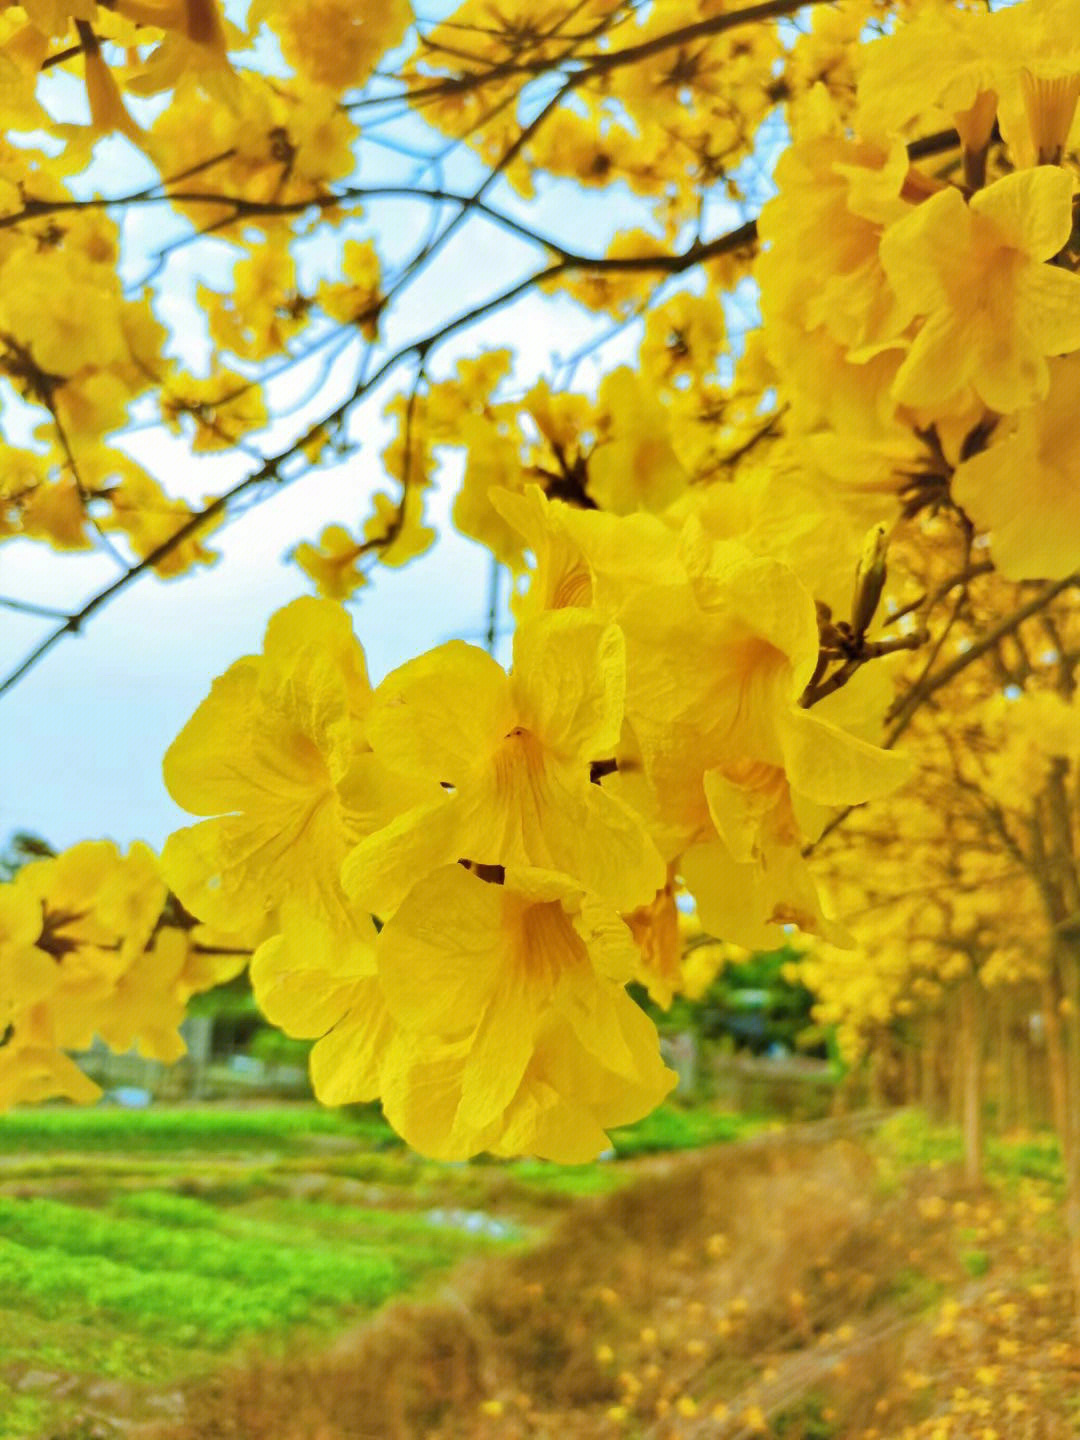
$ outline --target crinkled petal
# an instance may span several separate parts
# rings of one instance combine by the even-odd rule
[[[1008,246],[1025,252],[1040,261],[1051,259],[1067,244],[1072,228],[1072,200],[1074,181],[1071,173],[1051,164],[1015,171],[973,194],[970,203],[972,211],[994,222]]]
[[[625,645],[619,628],[579,609],[566,609],[543,614],[520,625],[515,635],[512,686],[521,724],[537,733],[546,747],[561,757],[587,760],[613,754],[621,729],[625,696]]]
[[[315,1095],[326,1106],[365,1102],[378,1098],[381,1091],[383,1070],[398,1030],[386,1008],[380,985],[375,978],[357,981],[351,993],[347,1013],[313,1048],[310,1057],[310,1073]]]
[[[376,691],[373,707],[367,718],[366,732],[373,749],[390,768],[460,787],[486,762],[495,743],[516,724],[511,704],[509,677],[483,649],[455,640],[405,664],[386,677]]]
[[[391,1013],[404,1028],[445,1037],[459,1037],[474,1031],[491,1003],[502,970],[512,963],[511,939],[502,926],[506,887],[486,883],[455,863],[420,878],[379,934],[376,949],[378,972]]]
[[[467,858],[477,858],[462,850],[462,842],[469,840],[468,811],[458,796],[448,796],[433,803],[412,808],[383,828],[364,838],[347,856],[341,868],[341,879],[345,890],[355,906],[387,920],[418,880],[442,866]]]

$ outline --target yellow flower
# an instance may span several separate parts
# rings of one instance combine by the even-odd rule
[[[116,273],[108,266],[91,264],[63,249],[38,253],[29,245],[17,249],[3,266],[0,294],[0,323],[45,375],[69,378],[85,368],[98,372],[127,358],[128,352],[120,325],[121,301]]]
[[[91,123],[95,136],[119,132],[138,144],[143,140],[142,132],[125,108],[119,89],[111,70],[98,50],[84,50],[85,84],[91,116]]]
[[[368,582],[365,574],[356,567],[363,553],[363,547],[343,525],[333,524],[324,528],[317,544],[302,541],[291,553],[291,557],[304,572],[315,582],[321,597],[334,600],[345,600]]]
[[[138,842],[124,855],[110,842],[84,842],[54,857],[27,864],[11,884],[0,887],[0,1029],[8,1041],[0,1047],[0,1106],[59,1094],[84,1102],[99,1093],[60,1052],[87,1047],[95,1035],[115,1050],[126,1051],[135,1046],[146,1056],[170,1063],[185,1052],[178,1028],[191,994],[238,970],[244,958],[223,957],[190,964],[190,933],[171,927],[158,928],[166,893],[153,853]]]
[[[497,488],[491,492],[490,503],[519,534],[534,558],[527,590],[512,597],[511,606],[519,623],[545,610],[588,607],[606,616],[612,616],[626,595],[646,583],[664,583],[680,570],[676,535],[659,517],[644,513],[615,516],[603,510],[581,510],[562,501],[548,499],[539,486],[530,483],[521,494]]]
[[[465,448],[467,457],[463,479],[453,505],[452,518],[455,529],[486,546],[498,561],[516,571],[522,568],[522,542],[513,524],[507,522],[501,510],[492,500],[495,495],[510,494],[518,500],[523,478],[518,441],[498,428],[487,419],[465,413],[457,423],[455,441]]]
[[[380,286],[381,268],[377,253],[372,243],[348,240],[343,247],[342,270],[347,280],[335,283],[325,282],[318,288],[318,303],[327,315],[342,324],[357,324],[365,338],[373,341],[377,338],[379,314],[382,302]]]
[[[1080,428],[1075,421],[1080,405],[1080,355],[1048,361],[1049,383],[1046,396],[1001,425],[987,449],[957,466],[951,492],[979,529],[989,531],[993,556],[998,570],[1011,580],[1064,578],[1080,567]]]
[[[379,1095],[381,1066],[397,1028],[388,1015],[382,990],[375,976],[373,934],[320,936],[309,918],[260,945],[252,960],[250,971],[255,998],[265,1016],[289,1035],[317,1040],[310,1057],[310,1073],[315,1094],[322,1104],[333,1105],[371,1101]]]
[[[689,480],[675,454],[670,435],[672,419],[652,389],[630,369],[623,366],[606,376],[599,389],[598,402],[607,432],[589,456],[587,490],[603,510],[623,515],[639,510],[660,513],[684,491]]]
[[[54,958],[35,944],[42,932],[42,911],[38,899],[26,886],[0,885],[0,1036],[20,1011],[46,997],[61,981],[60,969]]]
[[[980,97],[994,92],[1001,66],[1002,37],[997,19],[979,12],[950,10],[925,12],[897,28],[897,32],[866,46],[859,83],[858,128],[862,134],[877,135],[900,131],[917,117],[934,117],[935,111],[965,131],[965,121],[977,110]],[[994,113],[992,105],[982,140],[989,138]],[[980,133],[965,137],[980,142]]]
[[[619,613],[628,648],[627,717],[638,740],[661,820],[682,828],[685,852],[679,869],[698,902],[702,926],[709,932],[748,947],[779,938],[761,928],[792,923],[824,933],[827,928],[800,852],[804,838],[823,825],[827,807],[870,799],[889,792],[907,775],[907,761],[851,735],[820,712],[806,710],[798,702],[818,660],[818,630],[813,600],[787,567],[771,559],[751,556],[736,543],[714,541],[692,520],[684,531],[683,558],[692,579],[682,584],[643,588]]]
[[[34,1104],[44,1099],[62,1097],[78,1103],[91,1103],[101,1095],[100,1088],[86,1077],[73,1061],[52,1047],[34,1044],[24,1045],[16,1041],[0,1047],[0,1112],[20,1104]]]
[[[650,998],[666,1010],[670,1007],[675,991],[682,990],[681,971],[682,948],[678,909],[675,902],[676,881],[674,865],[669,865],[667,882],[649,905],[640,907],[626,918],[639,950],[638,978],[648,987]]]
[[[517,629],[512,674],[508,676],[486,652],[456,640],[412,661],[388,676],[379,687],[365,727],[375,752],[392,770],[424,777],[447,792],[441,800],[409,812],[360,843],[345,862],[342,879],[355,902],[386,918],[420,875],[462,859],[480,864],[537,866],[567,873],[622,911],[648,902],[665,881],[663,863],[633,811],[591,782],[590,764],[614,755],[621,728],[624,691],[624,648],[619,629],[573,609],[544,614]]]
[[[356,840],[429,791],[403,777],[387,775],[367,746],[362,726],[371,694],[362,650],[340,605],[307,597],[284,608],[268,624],[262,655],[240,659],[218,681],[164,757],[164,780],[175,801],[194,813],[213,817],[169,837],[161,861],[169,883],[194,915],[225,930],[249,930],[256,939],[268,937],[296,917],[347,935],[367,932],[371,921],[352,912],[337,881],[340,862]]]
[[[1050,385],[1046,357],[1080,349],[1080,277],[1046,263],[1065,246],[1072,228],[1073,178],[1065,170],[1047,166],[1007,175],[966,201],[956,188],[940,191],[886,231],[881,242],[881,261],[899,300],[924,321],[896,375],[892,391],[899,403],[944,409],[969,388],[991,409],[1006,414],[1045,396]]]
[[[435,530],[424,523],[424,495],[421,474],[413,475],[401,501],[395,501],[385,492],[376,492],[373,496],[374,513],[364,524],[365,543],[377,552],[381,564],[393,567],[402,566],[431,547],[436,537]]]
[[[250,24],[266,18],[278,35],[285,59],[298,73],[314,83],[337,90],[365,83],[382,54],[400,43],[413,17],[408,0],[383,0],[379,5],[358,5],[339,0],[264,0],[251,8]]]
[[[509,868],[492,884],[458,865],[449,865],[420,880],[379,935],[376,947],[378,974],[390,1013],[403,1032],[388,1053],[383,1072],[383,1105],[388,1118],[413,1147],[436,1158],[461,1159],[485,1149],[504,1154],[528,1153],[570,1163],[592,1160],[608,1144],[605,1129],[640,1118],[656,1106],[676,1081],[660,1060],[655,1027],[624,991],[635,964],[634,946],[620,917],[565,876],[542,870]]]
[[[179,984],[188,958],[188,936],[177,929],[164,929],[155,938],[151,947],[141,951],[118,979],[112,990],[95,1008],[94,1024],[98,1035],[113,1050],[121,1054],[136,1046],[143,1056],[170,1064],[187,1052],[178,1028],[184,1019],[187,997]]]
[[[112,515],[102,523],[102,528],[124,532],[136,554],[143,557],[149,556],[192,519],[194,512],[185,501],[167,496],[155,480],[127,456],[100,452],[92,458],[98,463],[81,465],[82,480],[89,489],[94,468],[101,472],[100,488],[107,489]],[[197,563],[208,565],[215,563],[219,555],[203,545],[203,537],[222,522],[224,514],[222,510],[193,531],[153,564],[155,572],[165,578],[181,574]]]

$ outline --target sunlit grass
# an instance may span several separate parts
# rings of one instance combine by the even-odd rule
[[[428,1286],[464,1258],[525,1243],[576,1198],[601,1195],[633,1179],[623,1158],[737,1138],[760,1124],[713,1111],[667,1108],[613,1136],[613,1157],[587,1166],[563,1166],[532,1160],[447,1165],[418,1158],[401,1145],[376,1110],[330,1111],[298,1105],[242,1109],[41,1108],[0,1118],[0,1440],[60,1430],[76,1409],[63,1384],[72,1375],[161,1388],[258,1345],[261,1353],[283,1353],[299,1334],[315,1338],[369,1315],[389,1297]],[[26,1371],[43,1377],[41,1392],[11,1388]]]

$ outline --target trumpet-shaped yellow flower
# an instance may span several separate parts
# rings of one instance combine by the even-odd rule
[[[702,924],[718,937],[751,946],[759,943],[761,925],[794,923],[820,930],[824,922],[799,853],[805,837],[820,828],[827,807],[872,799],[889,792],[907,775],[907,761],[870,744],[799,703],[819,656],[815,603],[791,570],[773,559],[754,557],[734,542],[713,541],[693,519],[684,532],[683,557],[692,579],[684,584],[642,589],[619,614],[628,645],[627,717],[637,737],[661,819],[682,828],[685,847],[716,844],[712,906]],[[706,890],[703,871],[682,869],[694,894]]]
[[[518,533],[535,559],[527,590],[512,597],[511,605],[519,624],[542,611],[569,608],[591,609],[605,616],[613,615],[624,597],[643,583],[660,583],[679,571],[677,536],[660,518],[644,513],[616,516],[601,510],[580,510],[558,500],[549,500],[538,485],[531,484],[520,494],[501,488],[492,489],[490,503]]]
[[[614,755],[622,724],[625,678],[624,646],[619,629],[584,611],[569,609],[541,615],[517,629],[510,676],[484,650],[454,641],[393,671],[379,688],[365,726],[376,755],[392,770],[424,777],[448,791],[441,800],[406,813],[356,846],[343,868],[343,881],[355,902],[387,918],[418,877],[461,859],[485,865],[521,865],[560,870],[623,911],[648,902],[665,881],[662,860],[632,810],[590,782],[590,764]]]
[[[678,461],[671,439],[671,417],[654,393],[630,368],[622,367],[606,377],[599,390],[598,403],[605,418],[605,433],[589,458],[587,490],[603,510],[623,515],[638,511],[661,512],[684,491],[689,479]]]
[[[213,817],[169,837],[161,861],[169,883],[192,913],[221,929],[250,931],[257,941],[281,930],[291,916],[309,917],[346,936],[369,928],[370,920],[353,914],[337,881],[340,862],[356,840],[429,791],[405,778],[388,776],[365,743],[364,718],[371,696],[363,652],[340,605],[308,597],[292,603],[270,620],[262,654],[237,661],[216,684],[164,757],[164,774],[172,797],[191,812]]]
[[[99,1093],[62,1053],[86,1048],[96,1035],[117,1052],[136,1046],[143,1055],[170,1063],[185,1052],[179,1029],[190,995],[238,972],[246,958],[243,954],[206,955],[193,962],[191,932],[160,923],[166,890],[151,850],[138,842],[123,856],[111,842],[86,842],[56,856],[26,864],[13,881],[0,888],[0,1107],[59,1094],[85,1102]]]
[[[262,0],[252,8],[252,22],[266,18],[279,37],[284,57],[300,75],[317,84],[340,89],[365,83],[380,56],[401,41],[413,16],[408,0],[385,0],[384,4],[359,6],[340,0]]]
[[[418,1151],[441,1159],[461,1159],[485,1149],[504,1154],[530,1153],[568,1163],[592,1159],[607,1145],[606,1130],[647,1114],[673,1086],[676,1077],[661,1064],[655,1028],[623,988],[635,970],[635,947],[624,922],[565,876],[540,870],[507,868],[500,883],[490,883],[454,864],[431,873],[414,888],[379,936],[376,948],[379,979],[401,1033],[387,1057],[383,1073],[383,1105],[389,1120]]]
[[[364,553],[363,543],[356,540],[343,525],[333,524],[324,528],[317,543],[303,541],[291,553],[291,557],[315,583],[321,597],[334,600],[348,599],[354,592],[367,584],[367,577],[357,566]]]
[[[37,905],[41,932],[36,944],[58,958],[64,972],[64,991],[70,995],[84,982],[88,993],[106,993],[149,942],[167,893],[152,852],[144,844],[136,843],[125,858],[110,841],[80,843],[54,857],[27,864],[15,878],[15,890],[30,895]],[[86,1027],[75,1003],[72,1013],[81,1033]]]
[[[881,262],[900,301],[924,321],[894,379],[893,394],[901,404],[945,409],[970,388],[988,408],[1006,414],[1046,396],[1049,380],[1046,357],[1080,349],[1080,277],[1046,263],[1066,245],[1072,228],[1073,177],[1062,169],[1044,166],[1008,175],[973,196],[968,203],[954,187],[937,193],[888,229],[881,240]]]

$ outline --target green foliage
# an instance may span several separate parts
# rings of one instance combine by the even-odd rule
[[[738,1046],[760,1054],[777,1044],[789,1049],[824,1051],[827,1037],[811,1024],[812,993],[789,977],[788,968],[798,957],[794,950],[783,948],[777,951],[751,954],[746,960],[726,964],[702,996],[694,1000],[677,995],[666,1012],[649,999],[643,987],[631,987],[632,992],[665,1034],[693,1029],[702,1037],[716,1040],[727,1037]],[[810,1046],[803,1042],[806,1036],[811,1036]]]
[[[45,1402],[37,1396],[17,1393],[0,1378],[0,1437],[21,1437],[39,1433],[46,1416]]]
[[[881,1159],[885,1179],[902,1170],[921,1167],[936,1169],[960,1164],[963,1153],[962,1137],[958,1128],[931,1123],[922,1111],[912,1108],[893,1115],[880,1126],[875,1137],[875,1147]],[[986,1143],[985,1167],[988,1180],[1010,1186],[1025,1180],[1037,1180],[1061,1187],[1064,1183],[1060,1145],[1050,1132],[1032,1136],[989,1136]]]
[[[395,1142],[374,1106],[327,1112],[312,1105],[235,1110],[212,1108],[183,1110],[51,1109],[12,1114],[0,1120],[5,1179],[40,1195],[58,1185],[60,1195],[23,1199],[0,1195],[0,1378],[30,1370],[148,1384],[158,1388],[188,1374],[202,1373],[256,1343],[261,1354],[281,1351],[298,1332],[323,1332],[369,1312],[393,1294],[415,1289],[467,1256],[522,1243],[550,1212],[581,1196],[602,1194],[632,1179],[634,1170],[617,1159],[739,1137],[755,1124],[732,1116],[669,1107],[613,1136],[616,1161],[569,1167],[535,1160],[448,1165],[419,1159]],[[0,1379],[0,1440],[63,1434],[77,1411],[64,1393],[7,1394]]]
[[[887,1119],[879,1128],[876,1135],[876,1147],[891,1168],[938,1167],[959,1162],[962,1156],[962,1137],[956,1128],[933,1125],[922,1111],[913,1108],[901,1111]]]
[[[16,831],[10,835],[0,855],[0,882],[10,881],[22,867],[33,860],[52,857],[57,853],[50,844],[40,836],[28,832]]]
[[[269,1026],[264,1026],[255,1032],[248,1045],[247,1054],[269,1066],[294,1066],[306,1069],[313,1041],[290,1037],[282,1031]]]
[[[988,1142],[988,1153],[992,1166],[1009,1179],[1027,1178],[1046,1181],[1056,1185],[1064,1185],[1060,1145],[1055,1135],[1045,1134],[1008,1140],[993,1138]]]

